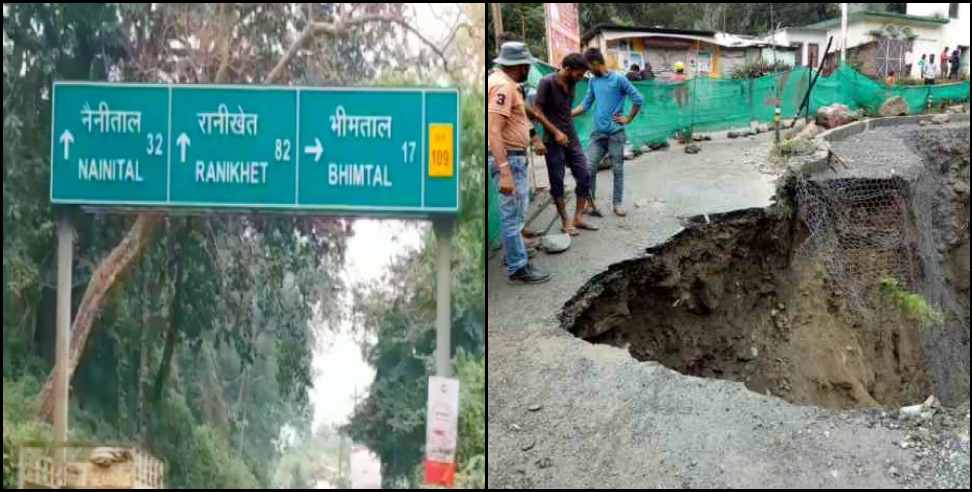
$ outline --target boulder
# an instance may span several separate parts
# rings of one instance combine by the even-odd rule
[[[882,105],[879,111],[880,116],[884,117],[901,116],[907,116],[909,109],[907,103],[901,96],[895,96],[887,99]]]
[[[667,141],[663,142],[658,142],[650,143],[649,146],[653,151],[656,151],[665,149],[669,147],[669,145]]]
[[[554,254],[561,253],[569,249],[571,242],[571,237],[567,234],[551,234],[543,237],[541,244],[542,248],[549,254]]]
[[[854,121],[854,116],[846,105],[839,104],[834,104],[829,106],[823,107],[818,110],[816,120],[817,125],[825,129],[831,129],[843,126]]]

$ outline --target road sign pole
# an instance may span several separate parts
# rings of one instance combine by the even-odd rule
[[[453,232],[453,222],[451,218],[445,218],[435,221],[435,230],[438,242],[437,271],[437,350],[436,354],[437,368],[436,375],[445,378],[452,377],[451,363],[451,243]]]
[[[57,227],[58,247],[56,338],[56,352],[54,424],[56,475],[63,478],[66,453],[65,443],[67,439],[69,386],[68,373],[70,337],[72,268],[75,231],[69,217],[65,216],[59,219]]]

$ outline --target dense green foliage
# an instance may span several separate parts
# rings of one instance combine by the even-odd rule
[[[467,488],[485,489],[485,465],[486,437],[484,423],[486,419],[486,379],[484,358],[475,359],[462,354],[457,361],[457,374],[461,382],[461,388],[458,459],[461,466],[457,480],[460,487]]]

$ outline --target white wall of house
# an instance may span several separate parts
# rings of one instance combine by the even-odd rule
[[[890,21],[888,22],[873,20],[856,21],[848,25],[848,48],[854,48],[871,42],[876,39],[870,33],[873,31],[878,31],[883,30],[886,26],[893,25],[900,28],[908,27],[918,37],[916,41],[938,42],[943,36],[943,26],[930,26],[916,25],[905,22],[900,22]],[[839,27],[829,31],[827,34],[835,36],[835,40],[839,38],[841,34]]]
[[[907,12],[909,15],[930,16],[938,16],[951,20],[944,28],[945,36],[939,51],[947,45],[951,48],[958,46],[963,46],[968,47],[970,44],[970,3],[958,3],[958,10],[959,15],[957,19],[953,19],[949,17],[950,9],[950,3],[907,3]]]
[[[792,50],[774,49],[770,47],[760,48],[760,54],[764,63],[771,64],[775,62],[786,64],[792,66],[795,64],[796,51]]]
[[[803,48],[799,52],[801,66],[810,66],[810,44],[817,44],[817,67],[822,60],[827,41],[826,33],[822,31],[810,30],[805,30],[797,28],[788,28],[778,32],[775,37],[771,36],[769,41],[788,46],[798,44]]]
[[[963,71],[967,76],[969,72],[968,50],[970,34],[970,3],[960,3],[959,8],[959,18],[942,25],[916,23],[891,19],[883,20],[859,20],[848,24],[848,46],[852,48],[875,41],[870,32],[876,30],[882,30],[889,25],[909,28],[917,36],[912,43],[913,63],[911,76],[916,78],[920,76],[917,64],[922,54],[936,54],[936,65],[943,47],[948,46],[952,49],[956,46],[966,47],[963,51]],[[837,26],[826,31],[797,28],[787,28],[780,31],[774,36],[769,36],[768,40],[787,45],[799,44],[802,48],[801,64],[805,66],[809,65],[809,44],[816,43],[819,47],[818,62],[822,60],[828,37],[834,36],[833,52],[838,49],[841,35],[840,27]],[[907,15],[949,18],[949,4],[943,3],[923,4],[909,3],[907,9]]]
[[[944,46],[939,46],[940,40],[944,38],[944,25],[917,25],[912,23],[888,19],[887,21],[867,20],[853,22],[848,25],[848,47],[853,48],[872,42],[876,39],[869,33],[878,30],[883,30],[886,26],[893,25],[900,28],[908,27],[916,36],[912,44],[912,51],[914,56],[911,77],[916,78],[920,77],[919,69],[917,64],[922,54],[940,53]],[[837,27],[828,31],[826,36],[835,36],[835,41],[841,37],[840,27]]]

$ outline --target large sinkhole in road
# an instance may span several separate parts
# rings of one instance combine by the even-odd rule
[[[932,394],[951,405],[969,398],[969,127],[891,129],[869,143],[883,150],[855,149],[864,158],[852,165],[863,169],[788,176],[774,206],[692,219],[682,232],[643,256],[620,263],[590,280],[565,306],[560,317],[564,328],[588,342],[625,348],[636,360],[656,362],[686,375],[742,382],[752,391],[775,396],[796,404],[838,408],[896,406],[921,402]],[[867,168],[871,156],[877,164]]]

